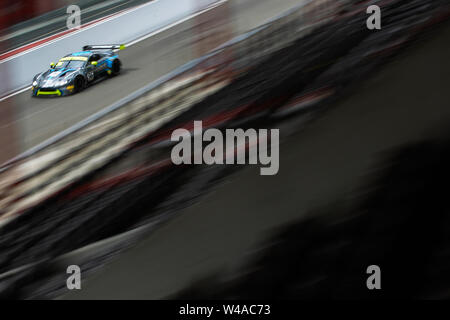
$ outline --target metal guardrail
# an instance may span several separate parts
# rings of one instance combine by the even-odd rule
[[[195,104],[228,84],[232,79],[234,73],[241,73],[255,65],[264,58],[306,34],[332,18],[331,14],[350,1],[311,1],[297,7],[259,27],[226,43],[208,54],[184,65],[77,124],[2,165],[0,169],[0,219],[7,218],[35,205],[65,187],[85,174],[100,167],[129,145],[160,127]],[[317,2],[322,5],[320,10],[316,7]]]

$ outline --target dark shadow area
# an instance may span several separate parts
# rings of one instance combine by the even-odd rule
[[[450,295],[450,239],[448,232],[450,225],[450,208],[448,184],[450,177],[450,134],[444,138],[408,145],[391,152],[390,156],[374,168],[365,188],[356,192],[358,206],[346,209],[345,200],[340,200],[308,214],[308,218],[292,223],[277,231],[258,247],[247,263],[237,275],[217,274],[208,275],[172,297],[176,299],[376,299],[380,298],[395,299],[423,298],[428,299],[448,299]],[[367,290],[366,281],[369,276],[366,272],[369,265],[378,265],[381,270],[381,290]]]

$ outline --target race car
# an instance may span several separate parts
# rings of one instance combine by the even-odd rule
[[[83,51],[70,54],[60,59],[56,64],[52,62],[50,65],[50,69],[35,76],[32,82],[32,96],[36,97],[43,96],[64,96],[79,92],[95,81],[104,77],[114,76],[120,73],[121,67],[121,63],[118,54],[114,51],[124,49],[125,45],[87,45],[83,47]]]

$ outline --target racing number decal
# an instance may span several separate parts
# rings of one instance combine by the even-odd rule
[[[87,77],[88,81],[92,81],[94,78],[94,73],[93,71],[89,71],[87,74]]]

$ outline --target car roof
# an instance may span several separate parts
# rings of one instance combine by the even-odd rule
[[[77,52],[69,54],[63,57],[63,59],[66,58],[72,57],[76,58],[78,57],[84,60],[84,58],[90,58],[92,55],[97,54],[108,54],[108,52],[102,51],[79,51],[81,52]]]
[[[68,55],[64,56],[67,57],[89,57],[94,53],[90,51],[82,51],[80,52],[72,53]]]

